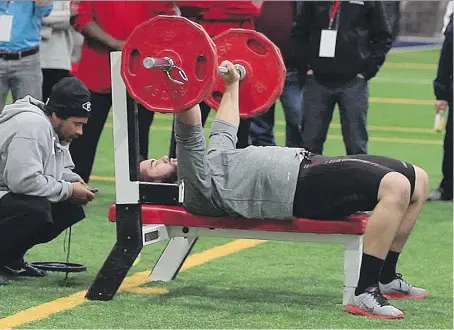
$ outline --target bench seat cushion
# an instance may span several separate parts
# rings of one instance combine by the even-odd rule
[[[306,233],[329,234],[350,234],[363,235],[367,221],[367,216],[351,216],[342,220],[315,220],[303,218],[297,218],[288,221],[284,220],[271,220],[249,219],[238,217],[209,217],[193,215],[186,211],[184,207],[178,206],[156,205],[142,204],[142,224],[162,224],[170,226],[200,227],[207,228],[240,229],[245,230]],[[109,208],[109,220],[115,222],[116,218],[115,203]]]

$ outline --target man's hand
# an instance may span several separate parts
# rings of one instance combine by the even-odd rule
[[[223,79],[227,86],[234,85],[234,84],[239,82],[240,78],[240,75],[233,64],[229,61],[224,60],[220,65],[220,66],[225,67],[228,69],[228,73],[224,73],[220,72],[221,78]]]
[[[78,179],[73,180],[75,181],[71,181],[71,183],[79,182],[86,188],[88,188],[87,182],[86,184],[85,181],[81,178]]]
[[[77,205],[84,205],[91,201],[95,198],[95,196],[94,192],[90,191],[87,187],[85,183],[77,182],[73,182],[72,185],[72,194],[70,198],[71,202]]]
[[[41,6],[47,6],[51,4],[52,0],[37,0],[35,1],[36,5]]]
[[[109,47],[110,47],[115,50],[121,50],[123,47],[125,43],[125,41],[117,40],[118,39],[114,39],[109,43]]]
[[[448,103],[447,101],[441,100],[436,100],[435,103],[435,112],[437,113],[441,111],[445,111],[447,109]]]

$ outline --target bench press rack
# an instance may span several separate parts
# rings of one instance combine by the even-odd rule
[[[113,120],[116,203],[109,208],[109,220],[116,223],[117,240],[86,295],[86,299],[107,301],[112,299],[144,246],[164,240],[170,240],[150,273],[149,281],[169,281],[175,279],[183,264],[199,237],[219,237],[287,241],[299,241],[337,243],[344,245],[344,273],[343,304],[345,305],[356,286],[359,275],[362,251],[362,243],[367,217],[361,216],[353,216],[346,219],[325,221],[297,218],[293,221],[248,219],[236,217],[217,218],[196,216],[187,212],[182,206],[184,185],[172,184],[139,182],[139,174],[138,115],[136,102],[127,95],[126,88],[120,73],[121,63],[121,51],[111,52],[111,64]]]

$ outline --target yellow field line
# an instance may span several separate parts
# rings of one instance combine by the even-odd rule
[[[416,69],[433,70],[437,70],[437,65],[435,64],[415,63],[403,63],[389,62],[385,62],[383,66],[385,68],[409,69]]]
[[[41,320],[54,314],[74,308],[86,302],[85,295],[87,291],[85,290],[73,294],[69,296],[61,298],[33,307],[29,308],[7,317],[0,319],[0,329],[16,327],[35,321]],[[266,242],[262,240],[247,240],[242,239],[235,240],[226,244],[209,249],[200,253],[195,254],[188,257],[181,270],[182,271],[195,267],[215,259],[223,257]],[[126,278],[120,288],[120,291],[131,291],[131,289],[138,287],[148,282],[149,271],[144,271],[132,275]],[[158,294],[163,294],[162,289],[150,290],[150,292],[154,292]]]
[[[115,182],[115,178],[113,177],[100,176],[94,175],[90,175],[90,180],[100,181],[111,182]]]
[[[423,100],[417,99],[397,98],[390,98],[374,97],[370,97],[368,102],[374,103],[378,103],[397,104],[418,105],[432,105],[434,104],[434,100]]]

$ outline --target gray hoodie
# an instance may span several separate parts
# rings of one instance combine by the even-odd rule
[[[38,107],[44,104],[28,95],[5,107],[0,115],[0,198],[9,192],[44,197],[51,202],[58,202],[68,199],[72,194],[72,186],[70,182],[81,178],[72,171],[74,166],[67,146],[61,145],[58,137],[47,115]]]

